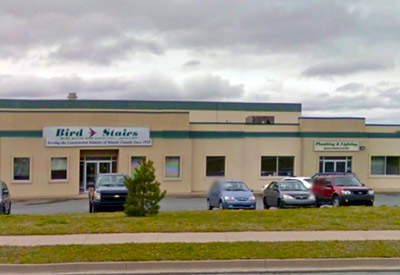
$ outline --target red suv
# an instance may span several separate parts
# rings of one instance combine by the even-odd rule
[[[356,175],[352,173],[319,173],[312,176],[313,184],[311,190],[314,194],[316,198],[316,203],[317,207],[323,204],[332,204],[334,208],[343,205],[360,205],[373,206],[374,200],[374,191],[361,183]]]

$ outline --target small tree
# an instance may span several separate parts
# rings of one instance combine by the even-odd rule
[[[139,216],[154,215],[158,213],[160,206],[157,204],[165,197],[166,191],[161,192],[159,182],[155,180],[155,170],[153,166],[153,162],[151,160],[147,161],[146,158],[139,162],[140,166],[136,167],[132,177],[126,177],[124,183],[129,191],[124,205],[125,210],[124,211],[127,216]]]

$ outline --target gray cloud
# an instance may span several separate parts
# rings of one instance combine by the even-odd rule
[[[324,63],[312,66],[308,68],[302,72],[302,76],[311,77],[325,77],[342,76],[368,71],[375,71],[388,69],[394,67],[394,64],[385,63],[381,62],[354,62],[346,63]]]
[[[50,53],[49,58],[61,61],[72,61],[79,62],[83,60],[100,65],[108,65],[115,60],[120,60],[125,58],[130,54],[137,52],[147,52],[159,55],[164,53],[164,50],[160,44],[155,42],[140,40],[133,38],[124,38],[117,41],[94,41],[94,43],[89,41],[76,41],[65,43],[57,48],[58,49]]]
[[[337,92],[357,92],[365,89],[365,86],[363,84],[354,82],[350,82],[352,83],[348,83],[337,88],[336,89]]]
[[[83,79],[76,76],[52,78],[45,78],[30,76],[25,77],[5,75],[0,75],[0,98],[65,98],[69,92],[76,92],[79,98],[98,99],[106,99],[117,98],[124,99],[171,100],[229,100],[234,101],[243,96],[244,92],[244,85],[233,85],[227,80],[215,75],[198,75],[187,78],[181,83],[177,83],[166,75],[158,74],[149,74],[140,77],[132,78],[122,78],[118,77],[87,79]]]
[[[191,60],[186,62],[181,66],[184,68],[192,68],[199,67],[201,63],[199,60]]]
[[[86,61],[96,64],[109,64],[113,61],[123,60],[129,53],[142,51],[159,54],[172,49],[180,49],[196,51],[212,51],[219,50],[230,51],[237,55],[243,53],[259,55],[271,55],[279,53],[293,53],[324,61],[335,56],[341,56],[341,61],[374,56],[378,58],[388,55],[392,57],[393,51],[386,53],[386,49],[397,49],[400,36],[400,18],[397,16],[400,4],[394,0],[388,0],[385,5],[375,1],[331,1],[309,0],[305,3],[294,0],[270,2],[261,1],[195,0],[146,1],[132,0],[88,0],[77,2],[72,1],[52,0],[19,1],[3,0],[1,4],[0,17],[0,48],[3,58],[19,58],[31,50],[39,48],[57,49],[47,57],[64,61],[81,62]],[[367,65],[350,63],[349,65],[332,66],[306,70],[306,75],[326,75],[331,73],[340,75],[359,70],[358,65]],[[369,64],[370,69],[377,68],[373,64]]]

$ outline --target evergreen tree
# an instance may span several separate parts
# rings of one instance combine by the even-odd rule
[[[125,210],[124,211],[127,216],[139,216],[154,215],[158,213],[160,208],[161,207],[157,204],[165,197],[166,191],[161,192],[160,188],[160,184],[155,178],[155,170],[153,166],[153,162],[151,160],[147,161],[146,158],[139,162],[140,166],[136,167],[132,177],[126,177],[124,183],[129,191],[124,206]]]

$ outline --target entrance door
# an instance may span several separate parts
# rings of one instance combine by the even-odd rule
[[[80,192],[84,192],[87,191],[87,184],[95,181],[98,174],[111,173],[117,173],[117,156],[97,156],[92,151],[92,156],[81,156],[80,161],[80,173],[79,177],[80,181]],[[84,152],[87,154],[89,152]]]
[[[85,168],[86,173],[86,177],[85,186],[87,190],[87,184],[90,183],[95,183],[95,181],[97,174],[97,163],[95,162],[86,162],[86,170]]]
[[[326,161],[324,164],[323,172],[335,172],[335,162],[331,161]]]
[[[347,172],[346,165],[347,167],[347,165],[346,161],[337,161],[336,164],[336,172]]]
[[[111,173],[111,169],[112,165],[111,161],[86,161],[85,164],[86,168],[85,170],[86,174],[85,179],[85,186],[87,191],[87,184],[90,183],[95,183],[96,177],[100,174]]]
[[[99,162],[98,165],[98,174],[111,173],[111,162]]]
[[[352,157],[320,157],[320,172],[351,172],[352,170]]]

